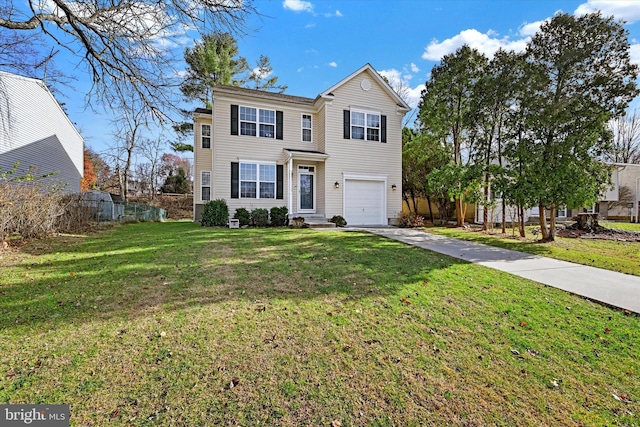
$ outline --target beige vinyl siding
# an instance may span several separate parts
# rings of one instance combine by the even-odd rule
[[[216,125],[212,130],[213,147],[215,152],[212,176],[212,192],[216,198],[226,199],[231,216],[237,208],[244,207],[250,211],[256,208],[267,208],[287,206],[288,188],[288,177],[283,148],[306,150],[316,150],[316,143],[302,143],[301,138],[301,116],[303,112],[307,114],[311,113],[313,122],[316,117],[309,110],[246,100],[216,99],[214,105],[214,114]],[[231,163],[240,161],[267,162],[283,165],[284,169],[283,179],[283,199],[231,199]],[[231,105],[236,105],[274,110],[283,112],[283,140],[230,134],[230,115]],[[294,184],[296,175],[294,170]]]
[[[211,149],[203,149],[201,142],[201,134],[202,124],[211,124],[211,116],[203,115],[198,115],[195,121],[194,128],[194,166],[195,170],[194,177],[194,203],[197,204],[201,203],[201,171],[213,171],[212,157],[213,155],[213,140],[211,143]],[[211,196],[211,200],[216,199],[212,187]],[[213,125],[212,127],[212,134],[213,132]]]
[[[338,88],[334,93],[335,97],[331,105],[326,106],[327,119],[326,140],[326,150],[332,157],[327,160],[325,182],[327,187],[326,210],[327,217],[343,214],[344,173],[365,175],[386,176],[387,180],[386,194],[387,198],[387,217],[393,220],[400,214],[402,207],[402,189],[401,138],[402,116],[396,109],[396,102],[376,82],[376,78],[366,70]],[[370,141],[343,139],[343,110],[354,108],[370,110],[387,116],[387,143]],[[328,185],[333,186],[334,181],[340,181],[342,189],[340,192],[329,191]],[[366,78],[371,82],[371,89],[366,91],[361,88],[361,81]],[[390,188],[393,184],[397,187],[395,191]]]

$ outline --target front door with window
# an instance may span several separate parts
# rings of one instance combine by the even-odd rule
[[[298,211],[300,212],[315,213],[315,168],[312,166],[299,166],[298,171],[299,187],[298,202]]]

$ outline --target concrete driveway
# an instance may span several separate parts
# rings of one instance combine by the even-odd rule
[[[387,228],[364,228],[368,232],[481,265],[509,273],[573,293],[605,304],[634,312],[640,314],[640,277],[519,252],[427,233],[419,229]]]

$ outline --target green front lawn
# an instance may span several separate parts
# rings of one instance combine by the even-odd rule
[[[429,227],[425,229],[429,232],[446,236],[533,254],[634,275],[640,276],[640,243],[609,240],[588,239],[556,237],[554,242],[546,243],[539,243],[540,236],[535,236],[532,232],[535,226],[528,226],[526,230],[526,238],[520,238],[517,232],[509,229],[506,234],[499,233],[499,228],[488,232],[484,232],[477,228],[471,229],[440,227]],[[608,228],[617,228],[634,231],[640,231],[640,224],[618,223],[601,223]]]
[[[66,236],[27,245],[20,250],[0,253],[0,403],[70,403],[73,425],[207,425],[407,426],[412,425],[637,425],[640,399],[639,318],[536,283],[362,232],[275,229],[210,229],[187,223],[145,223],[121,226],[92,236]]]

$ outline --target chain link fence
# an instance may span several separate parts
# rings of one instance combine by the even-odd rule
[[[85,207],[91,208],[97,222],[105,222],[112,221],[125,222],[148,221],[163,221],[167,219],[167,213],[164,209],[140,203],[128,202],[115,202],[107,200],[83,200],[82,204]]]

